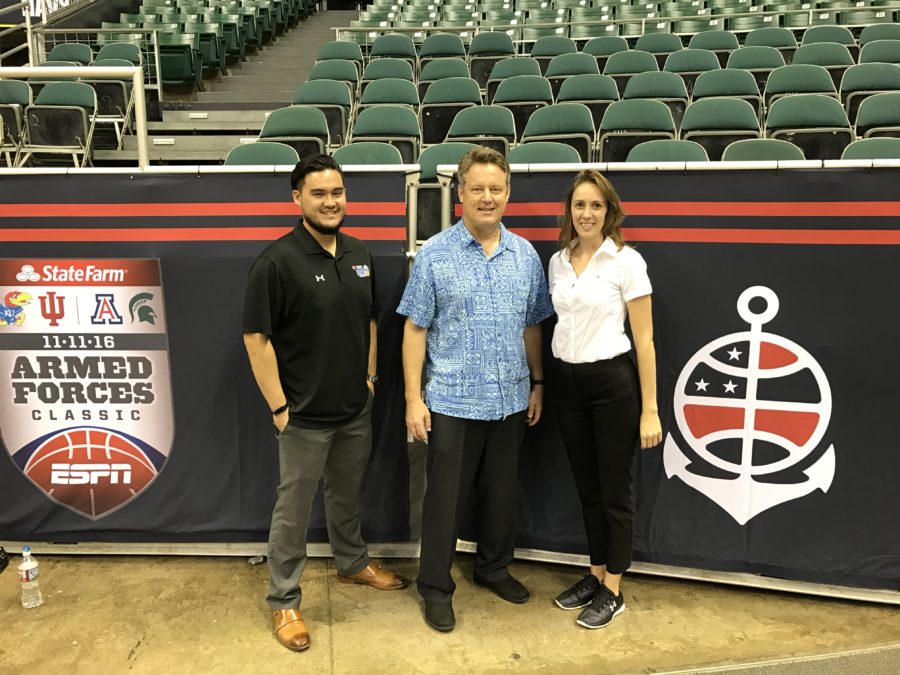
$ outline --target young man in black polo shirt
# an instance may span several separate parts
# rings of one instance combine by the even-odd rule
[[[371,413],[376,377],[376,307],[370,254],[359,240],[339,232],[346,213],[346,199],[341,168],[327,155],[317,155],[301,161],[291,174],[292,196],[304,216],[293,230],[267,247],[250,269],[243,320],[244,341],[255,378],[270,408],[279,437],[280,483],[270,530],[268,552],[270,579],[267,601],[273,611],[276,638],[287,648],[300,652],[310,646],[310,637],[299,610],[301,595],[299,582],[306,559],[306,534],[312,501],[320,478],[324,478],[326,522],[340,582],[365,584],[381,590],[403,589],[409,582],[371,562],[360,534],[358,494],[371,447]]]

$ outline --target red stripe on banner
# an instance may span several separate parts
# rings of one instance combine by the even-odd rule
[[[662,216],[679,217],[683,216],[794,217],[900,217],[900,202],[673,202],[642,202],[622,202],[626,214],[634,216]],[[561,216],[563,212],[563,202],[526,202],[508,204],[505,210],[505,216]],[[457,217],[462,216],[462,206],[457,204],[454,211]]]
[[[711,433],[726,430],[738,430],[743,428],[745,411],[741,408],[735,408],[710,405],[686,404],[684,408],[685,421],[694,437],[699,439]]]
[[[654,228],[622,228],[624,238],[629,241],[689,243],[727,243],[772,244],[874,245],[900,245],[900,230],[826,230],[752,229]]]
[[[139,203],[117,204],[4,204],[0,218],[68,218],[72,217],[87,218],[117,217],[121,218],[142,217],[218,217],[251,216],[299,216],[299,208],[292,202],[214,202],[210,203]],[[347,214],[353,216],[406,216],[406,206],[404,202],[350,202],[347,207]]]
[[[815,431],[820,419],[819,414],[810,412],[769,410],[760,409],[756,411],[755,423],[754,425],[757,430],[771,433],[786,438],[796,445],[801,446],[807,443]]]
[[[255,227],[251,228],[118,228],[86,229],[0,229],[0,241],[13,242],[78,242],[93,241],[116,242],[161,241],[271,241],[289,232],[293,228],[287,227]],[[341,231],[358,238],[369,241],[406,241],[406,232],[404,227],[344,227]]]

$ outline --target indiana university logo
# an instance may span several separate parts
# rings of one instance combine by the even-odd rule
[[[817,489],[827,493],[835,473],[835,452],[832,444],[823,452],[816,452],[828,426],[832,407],[831,391],[825,373],[815,359],[804,348],[783,337],[762,331],[763,325],[773,320],[779,309],[779,299],[771,289],[757,285],[744,291],[738,298],[737,312],[751,329],[715,339],[691,357],[680,374],[675,388],[674,405],[678,430],[692,453],[684,453],[670,433],[664,445],[664,468],[670,480],[674,475],[715,502],[742,525],[758,514],[777,505],[806,496]]]
[[[0,332],[0,437],[15,466],[49,499],[91,520],[102,518],[136,498],[157,478],[171,451],[173,436],[173,404],[159,260],[0,260],[0,297],[12,297],[17,312],[10,323],[17,327]],[[140,313],[155,320],[124,323],[117,309],[139,297],[144,300]],[[25,302],[38,297],[39,303]]]

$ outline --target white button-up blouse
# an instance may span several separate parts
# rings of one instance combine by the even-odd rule
[[[569,256],[578,239],[566,250],[555,253],[549,262],[548,279],[553,304],[558,317],[552,340],[552,351],[554,356],[568,363],[586,363],[613,358],[630,350],[631,344],[625,332],[626,302],[653,293],[644,260],[636,250],[627,246],[618,251],[614,242],[608,237],[594,254],[579,277],[575,275]]]

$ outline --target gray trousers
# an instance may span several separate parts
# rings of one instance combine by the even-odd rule
[[[369,564],[367,546],[361,537],[358,505],[361,482],[371,450],[371,415],[373,399],[371,394],[363,411],[354,419],[335,428],[309,429],[288,425],[279,437],[280,481],[269,534],[268,555],[270,578],[267,601],[272,610],[299,608],[301,599],[299,583],[307,558],[306,540],[310,511],[320,478],[323,482],[327,529],[338,572],[345,575],[356,574]]]

